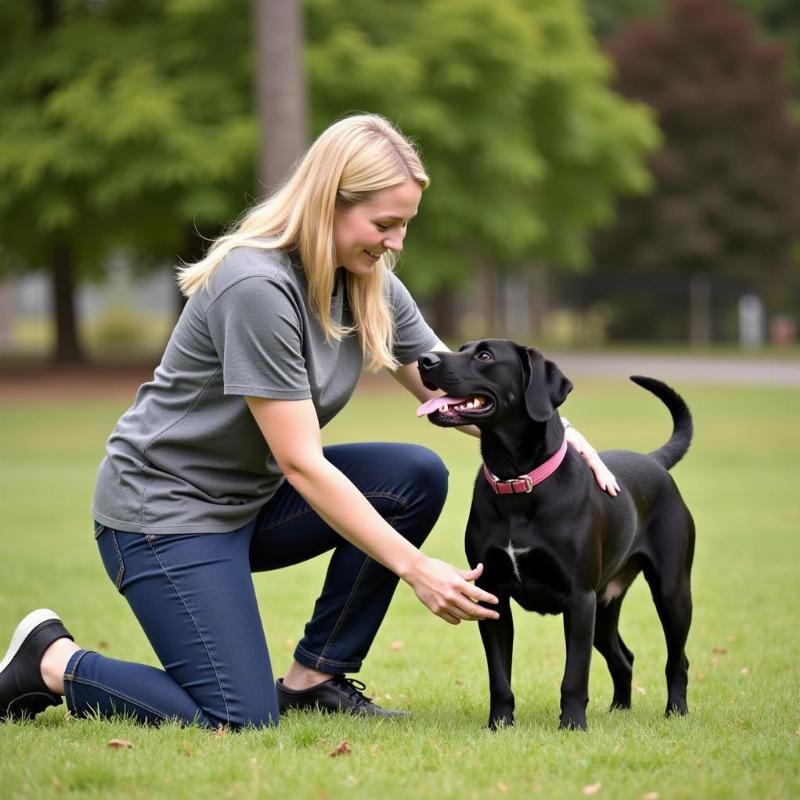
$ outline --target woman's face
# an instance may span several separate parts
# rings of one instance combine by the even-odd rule
[[[409,180],[403,183],[374,193],[368,200],[345,209],[337,209],[334,214],[333,232],[336,264],[355,274],[366,275],[373,270],[381,255],[389,250],[396,252],[401,252],[408,223],[416,214],[423,190],[416,181]]]

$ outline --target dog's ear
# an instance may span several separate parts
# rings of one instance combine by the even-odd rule
[[[538,422],[545,422],[553,416],[555,409],[562,404],[573,387],[570,381],[552,361],[546,359],[537,351],[531,348],[525,348],[523,356],[523,369],[527,379],[525,391],[525,399],[526,409],[531,419]]]

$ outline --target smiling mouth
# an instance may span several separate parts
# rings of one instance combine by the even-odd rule
[[[380,258],[382,254],[376,254],[364,248],[364,252],[374,261],[378,261]]]
[[[428,400],[419,407],[416,412],[418,417],[427,416],[433,424],[444,425],[455,425],[466,424],[473,419],[489,416],[494,410],[494,402],[488,397],[476,395],[465,398],[457,398],[446,395]]]

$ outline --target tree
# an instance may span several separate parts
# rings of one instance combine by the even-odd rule
[[[58,335],[54,354],[60,362],[82,359],[72,308],[72,288],[81,277],[99,275],[110,252],[127,246],[141,265],[169,256],[198,254],[196,229],[213,235],[238,214],[253,186],[257,130],[252,111],[252,55],[247,4],[239,0],[239,12],[224,0],[201,3],[109,0],[103,3],[68,0],[37,0],[36,4],[1,4],[0,23],[4,31],[4,58],[0,68],[0,244],[0,260],[4,269],[48,269],[58,290],[54,304]]]
[[[758,275],[766,285],[792,266],[794,246],[800,235],[800,129],[790,116],[790,96],[784,76],[785,53],[779,45],[758,40],[751,20],[736,10],[728,0],[670,0],[668,16],[663,23],[640,21],[624,26],[608,46],[618,68],[617,86],[625,96],[645,101],[657,111],[665,139],[663,147],[649,160],[658,186],[648,198],[622,201],[616,226],[595,240],[597,262],[609,266],[623,264],[638,270],[677,269],[694,276],[701,293],[708,278],[715,273]],[[706,341],[711,333],[700,324],[694,340]]]
[[[800,5],[794,0],[737,0],[738,5],[752,14],[760,23],[763,30],[772,37],[787,44],[788,66],[794,89],[795,98],[800,97]]]
[[[788,45],[788,67],[792,78],[796,98],[800,93],[800,4],[794,0],[735,0],[736,6],[752,15],[758,22],[763,32]],[[659,19],[664,17],[665,0],[617,0],[611,4],[606,0],[585,0],[585,6],[595,34],[603,41],[612,35],[623,25],[633,20],[643,18]]]
[[[616,0],[612,2],[605,0],[584,0],[585,8],[593,30],[600,40],[604,40],[614,33],[620,26],[634,19],[656,16],[661,12],[664,0]]]
[[[572,0],[461,0],[456,15],[449,0],[409,0],[403,3],[379,3],[372,0],[308,0],[309,70],[313,127],[317,130],[344,111],[370,108],[398,121],[405,132],[419,139],[433,182],[423,201],[424,209],[407,241],[401,272],[421,296],[437,297],[444,312],[451,293],[473,280],[476,271],[541,261],[576,267],[588,262],[587,232],[609,219],[616,193],[643,190],[649,181],[642,157],[656,143],[656,131],[643,107],[622,100],[608,88],[609,68],[590,36],[578,4]],[[449,321],[443,312],[434,323],[446,335]]]
[[[420,141],[434,181],[404,258],[403,275],[421,295],[444,300],[482,269],[515,268],[535,261],[577,266],[587,262],[587,232],[608,219],[617,193],[645,189],[648,178],[642,157],[656,142],[655,127],[642,106],[622,100],[608,88],[608,65],[589,34],[576,0],[462,0],[455,15],[451,0],[305,0],[311,132],[317,133],[346,111],[380,111]],[[236,218],[257,192],[258,126],[254,111],[256,88],[251,5],[243,0],[140,0],[37,0],[55,13],[53,26],[38,31],[32,5],[0,4],[0,19],[7,44],[0,77],[0,259],[7,267],[53,269],[60,246],[69,256],[74,279],[100,274],[108,253],[126,247],[137,265],[197,256],[203,234],[214,235]],[[61,358],[69,357],[62,333],[58,347]],[[445,333],[448,320],[444,313],[438,321]]]
[[[257,106],[261,131],[261,141],[259,149],[260,181],[266,192],[278,187],[305,146],[307,137],[306,86],[302,62],[304,41],[300,0],[253,0],[256,59],[256,86]]]

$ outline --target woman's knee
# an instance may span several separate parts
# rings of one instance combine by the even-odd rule
[[[409,445],[412,476],[415,484],[424,491],[430,501],[443,505],[448,490],[449,472],[440,456],[432,450],[426,447],[418,445]]]

